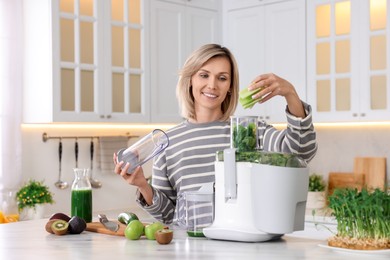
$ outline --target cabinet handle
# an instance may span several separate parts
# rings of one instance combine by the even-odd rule
[[[110,119],[111,117],[111,115],[107,115],[106,118]]]
[[[102,119],[106,117],[104,115],[100,115],[100,119],[101,117]]]
[[[353,113],[352,115],[353,117],[357,117],[358,116],[357,113]]]
[[[361,117],[365,117],[367,115],[365,113],[361,113],[360,115]]]

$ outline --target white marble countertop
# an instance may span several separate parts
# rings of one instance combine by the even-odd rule
[[[248,243],[213,240],[205,238],[192,238],[187,236],[185,231],[175,229],[174,238],[169,245],[159,245],[156,241],[148,240],[144,237],[139,240],[133,241],[120,236],[113,236],[85,231],[78,235],[70,235],[58,236],[50,234],[45,231],[45,225],[48,219],[38,219],[40,220],[24,221],[0,225],[0,259],[53,259],[57,260],[64,259],[127,259],[236,259],[344,259],[348,259],[352,256],[356,259],[367,259],[367,255],[349,255],[320,247],[319,244],[326,245],[326,240],[331,234],[326,228],[317,230],[311,222],[306,223],[305,230],[284,235],[280,240],[258,243]],[[148,222],[148,216],[145,212],[138,210],[137,214],[142,221]],[[116,219],[117,212],[104,212],[110,219]]]

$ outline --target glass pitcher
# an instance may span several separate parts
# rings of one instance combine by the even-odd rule
[[[75,178],[72,185],[71,192],[71,216],[77,216],[83,218],[87,223],[92,221],[92,189],[91,184],[89,178],[89,169],[75,168],[74,170]]]
[[[138,166],[142,165],[155,156],[162,152],[169,144],[169,139],[166,133],[159,129],[154,129],[152,132],[145,136],[134,144],[127,148],[122,149],[118,151],[117,156],[118,162],[123,161],[130,164],[130,166],[127,172],[130,175]],[[123,167],[126,165],[124,163]]]
[[[214,217],[214,193],[195,191],[187,191],[180,194],[177,199],[177,212],[184,212],[179,214],[180,216],[178,217],[177,224],[180,226],[185,226],[188,236],[193,237],[204,237],[203,228],[207,227],[212,224]]]
[[[257,126],[259,121],[257,116],[231,116],[231,131],[230,148],[236,148],[237,152],[250,152],[255,151],[259,149],[259,145],[258,141],[259,139]]]

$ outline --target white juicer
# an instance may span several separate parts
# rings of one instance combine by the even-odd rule
[[[236,162],[235,155],[235,149],[225,149],[224,154],[224,161],[215,161],[215,212],[213,224],[202,230],[205,236],[212,239],[252,242],[266,241],[278,238],[285,234],[304,229],[304,223],[308,185],[308,168],[297,168],[274,166],[248,162]]]

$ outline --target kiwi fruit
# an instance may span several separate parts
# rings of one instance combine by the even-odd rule
[[[60,219],[58,219],[54,221],[53,222],[51,225],[51,229],[54,233],[56,235],[65,235],[68,231],[68,229],[69,225],[67,221]]]
[[[155,234],[156,241],[160,244],[168,244],[172,241],[173,237],[173,230],[167,229],[163,229],[156,231]]]
[[[61,213],[54,213],[49,219],[49,220],[56,219],[63,220],[67,222],[69,222],[70,218],[71,219],[67,214],[63,213],[59,212]]]
[[[68,222],[69,226],[69,233],[74,234],[79,234],[85,230],[87,226],[86,222],[85,221],[83,218],[77,216],[73,216]]]
[[[45,226],[45,230],[49,233],[54,234],[54,232],[51,227],[51,225],[58,219],[52,219],[48,221]]]

